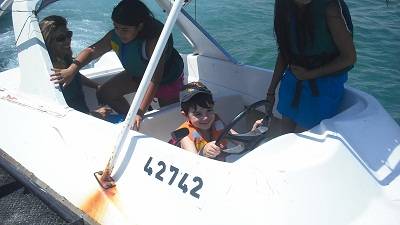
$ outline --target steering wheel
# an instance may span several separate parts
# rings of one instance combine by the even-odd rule
[[[263,105],[265,106],[265,112],[268,112],[270,105],[265,99],[260,101],[256,102],[251,105],[238,114],[230,123],[226,125],[220,136],[216,140],[216,144],[218,147],[222,140],[227,139],[225,140],[230,140],[240,142],[239,144],[233,147],[222,150],[224,152],[232,154],[237,154],[254,149],[257,144],[266,137],[270,120],[270,115],[266,114],[264,118],[261,126],[252,131],[242,134],[230,134],[229,131],[243,118],[250,112],[255,109]]]

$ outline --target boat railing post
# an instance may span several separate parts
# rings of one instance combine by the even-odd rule
[[[186,0],[175,0],[166,21],[163,29],[158,40],[153,53],[151,57],[140,84],[135,95],[125,120],[121,131],[118,137],[115,145],[113,151],[104,171],[95,172],[95,176],[101,186],[105,189],[115,186],[115,183],[111,176],[114,167],[131,126],[133,125],[133,120],[135,117],[149,85],[151,80],[162,54],[166,44],[172,31],[172,29],[183,6]]]

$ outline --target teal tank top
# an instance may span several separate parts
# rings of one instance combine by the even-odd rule
[[[292,17],[290,25],[290,38],[292,58],[293,63],[303,66],[309,69],[316,68],[330,61],[339,55],[339,52],[334,42],[326,21],[326,9],[330,0],[314,0],[311,4],[311,11],[313,15],[314,29],[313,41],[308,41],[304,47],[303,51],[300,52],[297,44],[298,36],[296,29],[296,25],[295,16]],[[353,28],[349,11],[343,0],[338,0],[344,17],[349,30],[352,32]],[[352,67],[346,68],[347,71],[352,68]]]
[[[289,64],[299,65],[305,68],[310,69],[317,68],[329,62],[335,58],[340,54],[333,39],[328,27],[326,17],[326,11],[328,4],[332,1],[337,1],[341,10],[342,15],[344,18],[348,29],[352,34],[353,28],[351,18],[347,6],[343,0],[314,0],[310,3],[311,11],[313,16],[314,30],[312,41],[308,40],[302,50],[300,51],[297,43],[299,36],[297,32],[296,22],[296,17],[293,15],[290,22],[290,47],[291,55],[289,60]],[[312,96],[319,96],[321,87],[318,83],[324,83],[327,79],[332,84],[340,84],[338,88],[332,85],[331,92],[336,94],[337,92],[339,97],[343,92],[343,85],[347,80],[347,72],[354,66],[352,65],[333,73],[328,76],[309,80],[309,86]],[[290,105],[297,110],[300,104],[303,86],[303,80],[295,80],[293,98]],[[287,72],[291,74],[291,70]]]
[[[137,38],[128,43],[124,44],[115,32],[115,30],[112,31],[111,46],[112,48],[117,55],[122,65],[127,72],[133,77],[138,78],[142,78],[149,61],[146,53],[145,46],[145,39]],[[167,43],[167,51],[163,54],[167,54],[167,58],[165,64],[164,73],[160,84],[167,84],[177,80],[182,74],[184,65],[182,59],[179,54],[172,46],[172,38],[170,38]]]

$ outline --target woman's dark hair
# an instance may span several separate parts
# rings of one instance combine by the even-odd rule
[[[64,17],[56,15],[52,15],[46,17],[40,21],[39,26],[41,30],[45,42],[50,41],[50,40],[52,37],[53,31],[54,31],[60,27],[64,26],[66,27],[68,23],[67,24],[67,20]]]
[[[274,30],[278,46],[279,51],[282,55],[285,61],[289,63],[292,58],[291,46],[291,40],[290,42],[291,29],[296,29],[295,31],[298,37],[296,38],[297,42],[297,47],[301,55],[307,43],[311,43],[314,41],[313,38],[314,27],[313,16],[311,10],[311,6],[312,2],[304,6],[305,7],[303,11],[300,11],[298,7],[294,2],[294,0],[275,0],[274,19]]]
[[[52,15],[46,17],[40,21],[39,26],[41,30],[45,43],[48,52],[53,64],[57,61],[59,64],[61,59],[61,63],[65,66],[69,65],[72,61],[72,52],[65,52],[69,54],[67,54],[60,56],[56,56],[56,54],[54,51],[53,45],[56,40],[55,33],[55,31],[61,27],[67,27],[68,22],[67,21],[64,17],[56,15]]]
[[[122,0],[114,7],[111,18],[115,22],[122,25],[131,26],[137,26],[143,22],[143,28],[138,37],[146,37],[153,36],[154,32],[154,18],[153,14],[145,4],[139,0]]]

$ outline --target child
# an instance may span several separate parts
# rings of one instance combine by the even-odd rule
[[[189,134],[181,139],[180,143],[180,147],[188,151],[210,158],[215,158],[220,155],[222,149],[225,148],[224,143],[217,146],[214,141],[220,136],[225,126],[223,122],[214,111],[214,103],[211,92],[205,85],[200,82],[192,82],[184,86],[180,93],[181,113],[186,117],[187,121],[182,124],[177,130],[184,128],[188,128]],[[262,120],[257,120],[253,127],[253,130],[261,124]],[[232,129],[231,133],[235,133]]]

